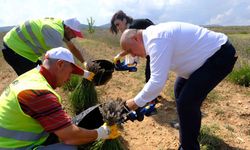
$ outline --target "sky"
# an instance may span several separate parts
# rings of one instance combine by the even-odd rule
[[[250,0],[0,0],[0,26],[10,26],[18,24],[29,19],[49,17],[52,17],[65,19],[75,17],[79,19],[82,24],[87,24],[87,19],[91,17],[95,20],[94,25],[99,26],[109,23],[113,14],[119,10],[123,10],[128,15],[135,19],[140,18],[148,18],[157,24],[162,22],[175,21],[180,21],[187,22],[199,25],[222,25],[226,26],[237,25],[250,25]]]

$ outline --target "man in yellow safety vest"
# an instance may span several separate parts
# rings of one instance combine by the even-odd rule
[[[83,75],[85,79],[85,71],[83,70],[75,64],[72,53],[68,49],[61,47],[60,47],[49,50],[45,55],[45,59],[40,67],[37,67],[23,74],[14,80],[3,92],[0,97],[0,149],[46,149],[77,149],[76,145],[88,143],[101,139],[112,139],[118,137],[120,133],[118,131],[116,126],[108,126],[105,124],[98,128],[99,129],[91,130],[81,128],[73,124],[69,115],[63,110],[60,96],[55,91],[56,88],[61,86],[70,79],[71,74]],[[50,133],[54,133],[59,138],[61,142],[48,145],[44,144]],[[91,81],[91,76],[87,78]]]
[[[2,51],[4,58],[9,65],[14,69],[18,76],[25,72],[34,68],[41,63],[40,57],[48,50],[52,48],[61,47],[65,47],[64,45],[66,44],[68,48],[79,61],[83,63],[84,59],[81,53],[74,45],[71,40],[76,37],[83,38],[83,37],[80,31],[80,22],[76,18],[64,19],[66,20],[51,18],[46,18],[40,19],[29,20],[17,26],[12,29],[5,35],[3,39],[3,43],[4,47]]]

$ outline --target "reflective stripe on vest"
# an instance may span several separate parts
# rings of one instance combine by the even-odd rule
[[[48,133],[44,131],[45,132],[39,133],[34,133],[22,131],[10,130],[0,127],[1,138],[2,137],[7,138],[11,138],[16,140],[27,141],[36,141],[45,136],[48,136]]]
[[[27,147],[23,147],[25,148],[0,148],[0,150],[28,150],[33,148],[31,147],[32,148]]]
[[[32,30],[30,23],[27,20],[25,23],[25,27],[32,40],[33,40],[36,45],[35,47],[24,35],[21,31],[20,27],[19,25],[16,29],[17,34],[21,40],[23,40],[34,52],[37,56],[42,56],[42,53],[38,50],[41,49],[45,54],[46,50],[44,49],[43,49],[39,41]]]

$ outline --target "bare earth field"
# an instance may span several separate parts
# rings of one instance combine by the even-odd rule
[[[212,91],[203,105],[202,111],[203,113],[203,125],[212,130],[214,136],[210,138],[217,138],[221,146],[219,149],[226,150],[250,150],[250,88],[241,87],[228,82],[224,81]],[[128,149],[133,150],[173,150],[178,148],[178,129],[172,127],[171,123],[177,120],[175,103],[171,96],[171,90],[168,85],[172,86],[174,79],[174,75],[171,75],[168,83],[161,95],[162,97],[157,105],[158,114],[150,117],[146,117],[143,122],[127,122],[124,126],[124,130],[122,133],[122,140]],[[143,85],[143,81],[137,76],[143,76],[143,74],[137,75],[140,73],[114,72],[113,77],[108,84],[97,88],[101,100],[103,101],[120,97],[124,99],[132,98],[140,89]],[[4,61],[3,57],[0,57],[0,66],[1,70],[0,77],[0,93],[16,76],[14,72]],[[70,111],[69,105],[67,101],[69,94],[61,89],[57,89],[64,101],[66,111]],[[139,69],[143,69],[143,66],[139,66]]]
[[[225,80],[210,93],[203,104],[202,111],[203,116],[202,123],[202,133],[206,135],[204,140],[206,144],[219,145],[215,148],[211,148],[202,146],[201,150],[250,150],[250,88],[239,86]],[[133,122],[129,121],[124,124],[124,129],[122,132],[122,140],[126,148],[130,150],[176,150],[178,147],[179,134],[177,129],[172,126],[173,123],[178,121],[175,102],[173,96],[173,86],[175,78],[175,75],[171,73],[168,81],[163,91],[162,91],[160,100],[156,107],[159,112],[155,115],[150,117],[146,117],[142,123],[137,121]],[[125,100],[132,98],[140,91],[144,84],[144,76],[145,60],[141,60],[136,73],[120,72],[114,72],[113,77],[107,84],[96,88],[101,102],[109,100],[114,100],[119,97]],[[85,32],[86,38],[79,43],[79,48],[84,47],[83,53],[86,60],[91,59],[106,59],[110,60],[119,52],[119,36],[114,36],[105,30],[97,30],[95,34],[89,35]],[[14,79],[17,77],[14,72],[3,59],[0,53],[0,92]],[[247,50],[244,52],[248,52],[250,48],[249,41],[250,37],[249,34],[230,34],[232,40],[240,51]],[[68,113],[72,114],[68,98],[71,92],[65,91],[61,88],[56,90],[62,96],[65,109]],[[235,28],[218,28],[219,31],[234,32],[239,33],[242,29],[242,33],[250,33],[249,27],[246,28]],[[239,57],[238,62],[242,61],[242,57]],[[0,33],[0,37],[2,37],[4,33]],[[249,61],[249,57],[245,57]]]

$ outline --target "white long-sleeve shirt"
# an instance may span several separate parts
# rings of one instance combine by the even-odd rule
[[[146,51],[146,55],[150,55],[150,61],[151,75],[150,79],[139,93],[134,99],[136,104],[141,107],[152,100],[157,97],[164,87],[168,77],[168,74],[170,70],[174,72],[179,76],[188,79],[191,74],[205,63],[205,61],[220,49],[221,45],[225,44],[228,38],[225,34],[212,31],[205,28],[187,23],[177,22],[168,22],[148,27],[147,29],[142,32],[144,46]]]

